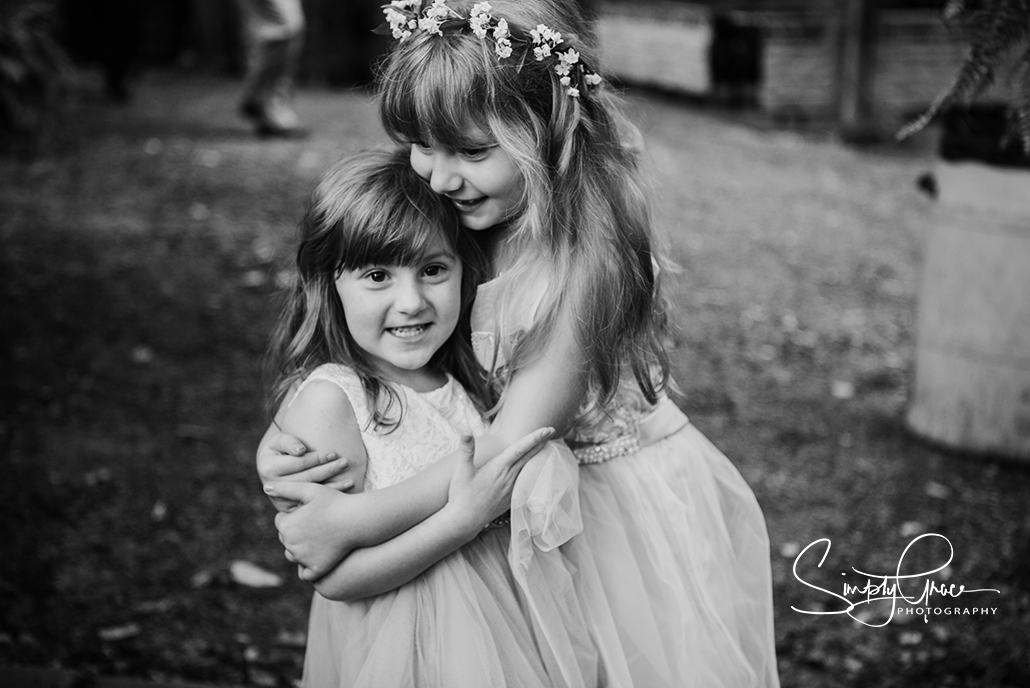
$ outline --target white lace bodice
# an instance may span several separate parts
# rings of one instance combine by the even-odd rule
[[[462,433],[467,432],[478,435],[485,431],[486,427],[479,413],[460,384],[450,376],[444,386],[427,393],[420,393],[401,385],[394,386],[399,395],[403,410],[402,421],[389,434],[372,429],[371,414],[363,388],[357,375],[347,367],[336,364],[324,364],[312,372],[299,387],[297,393],[314,380],[324,380],[335,384],[347,394],[356,416],[368,457],[365,478],[365,491],[380,489],[399,482],[417,473],[457,448]]]

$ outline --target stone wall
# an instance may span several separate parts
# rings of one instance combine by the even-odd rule
[[[655,86],[706,97],[713,91],[709,58],[713,35],[711,11],[701,6],[659,3],[650,6],[602,4],[599,31],[605,68],[629,83]],[[895,128],[930,103],[937,94],[950,83],[960,65],[965,48],[963,42],[943,25],[938,12],[930,10],[880,11],[876,20],[874,47],[868,56],[865,98],[873,125],[885,129]],[[786,12],[730,12],[734,22],[757,26],[760,31],[760,79],[757,89],[757,106],[775,116],[815,119],[836,117],[838,97],[838,27],[821,15]],[[983,96],[990,100],[1007,100],[1011,90],[1003,78]]]
[[[656,3],[642,6],[610,4],[602,5],[598,27],[598,37],[602,50],[603,68],[629,83],[657,87],[694,95],[706,95],[711,85],[708,55],[712,36],[710,15],[705,7],[667,3]]]

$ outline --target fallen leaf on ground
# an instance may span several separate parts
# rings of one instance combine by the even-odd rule
[[[281,577],[247,561],[237,560],[230,565],[230,573],[233,581],[246,587],[259,588],[279,587],[283,584]]]
[[[141,633],[141,629],[138,624],[132,623],[100,629],[98,635],[102,641],[113,642],[123,640],[137,636]]]
[[[801,549],[800,545],[797,542],[791,541],[783,544],[780,549],[781,556],[788,558],[794,558],[800,553]]]
[[[146,346],[136,346],[131,353],[131,358],[134,363],[142,365],[152,362],[154,358],[154,353],[152,349]]]
[[[306,645],[306,633],[302,631],[289,631],[282,628],[278,634],[275,641],[277,645],[287,647],[304,648]]]
[[[854,396],[855,390],[853,383],[847,381],[835,380],[832,385],[831,393],[834,398],[841,399],[850,399]]]
[[[924,529],[924,525],[916,521],[910,521],[902,524],[900,528],[900,534],[904,537],[910,537],[922,533]]]
[[[267,282],[267,276],[265,272],[261,270],[250,270],[243,274],[240,279],[241,284],[246,287],[253,288],[259,287],[263,285]]]

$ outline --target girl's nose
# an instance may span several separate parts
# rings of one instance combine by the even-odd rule
[[[459,190],[463,182],[458,170],[456,156],[442,152],[437,152],[433,156],[430,178],[430,185],[434,192],[441,195],[455,192]]]
[[[414,315],[425,309],[427,305],[427,301],[424,295],[422,285],[416,280],[405,280],[402,284],[398,285],[398,291],[394,304],[394,308],[400,313],[408,315]]]

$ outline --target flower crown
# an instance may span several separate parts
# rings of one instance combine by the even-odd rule
[[[382,6],[387,24],[377,29],[378,33],[388,33],[401,42],[410,37],[414,31],[421,30],[433,35],[442,35],[446,31],[461,31],[468,27],[477,36],[485,40],[490,35],[494,42],[494,50],[499,60],[511,57],[516,49],[520,52],[517,70],[521,69],[531,51],[535,61],[555,60],[554,69],[568,96],[578,98],[583,90],[595,89],[603,80],[598,74],[588,71],[580,59],[580,54],[572,48],[557,49],[564,42],[561,34],[542,24],[531,30],[528,37],[512,35],[506,19],[494,17],[490,2],[479,2],[473,6],[467,18],[446,5],[444,0],[394,0],[390,4]]]

